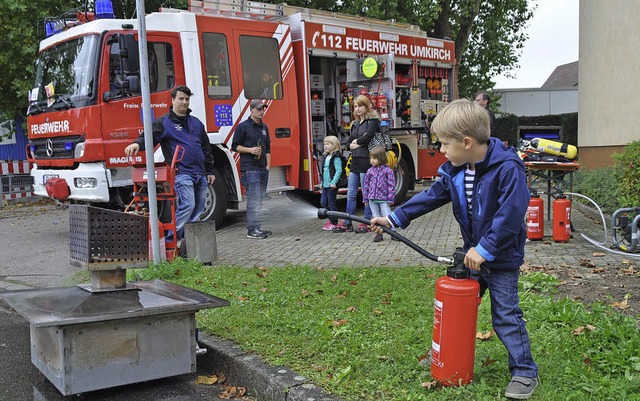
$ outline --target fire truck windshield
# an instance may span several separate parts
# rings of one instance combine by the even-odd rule
[[[97,34],[76,38],[60,43],[41,52],[35,65],[36,71],[36,78],[34,87],[29,94],[29,115],[38,114],[46,111],[66,109],[83,106],[96,101],[97,82],[99,38]]]

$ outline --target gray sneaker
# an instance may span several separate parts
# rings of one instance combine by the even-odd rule
[[[252,229],[254,230],[249,230],[247,234],[247,238],[256,239],[263,239],[267,238],[268,235],[260,230],[258,229]]]
[[[538,384],[537,378],[532,378],[520,376],[513,376],[510,382],[505,391],[505,397],[512,399],[523,400],[529,399],[532,395],[534,391]]]

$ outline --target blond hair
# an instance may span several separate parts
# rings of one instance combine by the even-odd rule
[[[440,111],[434,120],[430,128],[431,132],[437,136],[452,139],[457,141],[461,141],[466,137],[470,137],[483,144],[488,142],[490,135],[490,120],[489,115],[485,109],[469,99],[458,99],[449,104]]]
[[[333,149],[327,154],[330,154],[340,150],[341,146],[338,138],[335,136],[329,135],[331,136],[326,136],[323,140],[323,144],[327,143],[331,144]]]
[[[373,109],[372,104],[369,98],[365,95],[360,95],[355,98],[353,103],[354,107],[357,106],[365,106],[366,110],[364,115],[364,119],[380,119],[380,115]]]
[[[386,151],[383,147],[375,147],[369,151],[370,158],[374,158],[378,161],[380,165],[386,165],[388,164],[388,160],[387,156]]]

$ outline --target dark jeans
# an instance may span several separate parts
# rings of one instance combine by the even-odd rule
[[[535,378],[538,374],[538,369],[531,354],[530,342],[523,315],[523,310],[519,307],[518,284],[519,270],[493,270],[489,271],[482,269],[480,273],[472,272],[473,277],[479,280],[482,295],[488,288],[491,304],[492,324],[495,332],[506,348],[509,355],[509,367],[512,376],[521,376]]]
[[[260,228],[262,216],[262,202],[266,195],[267,186],[268,182],[269,172],[265,167],[257,170],[244,171],[241,178],[243,186],[245,187],[245,193],[247,200],[247,227],[248,231]]]
[[[337,197],[338,189],[329,187],[330,188],[322,188],[320,203],[321,207],[326,209],[329,211],[337,211],[337,201],[336,203]],[[335,226],[338,222],[338,218],[333,217],[329,217],[330,222]]]

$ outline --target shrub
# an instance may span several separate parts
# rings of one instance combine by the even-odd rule
[[[618,198],[622,207],[631,207],[640,206],[640,141],[634,141],[627,145],[621,153],[615,153],[611,156],[616,162],[614,170],[614,178],[618,188]]]
[[[590,198],[599,205],[603,212],[607,214],[611,214],[620,207],[620,202],[618,198],[618,186],[613,182],[614,172],[614,167],[605,167],[605,168],[586,170],[578,170],[575,174],[574,179],[573,192],[581,194]],[[592,207],[594,206],[588,202],[580,198],[573,198]]]

